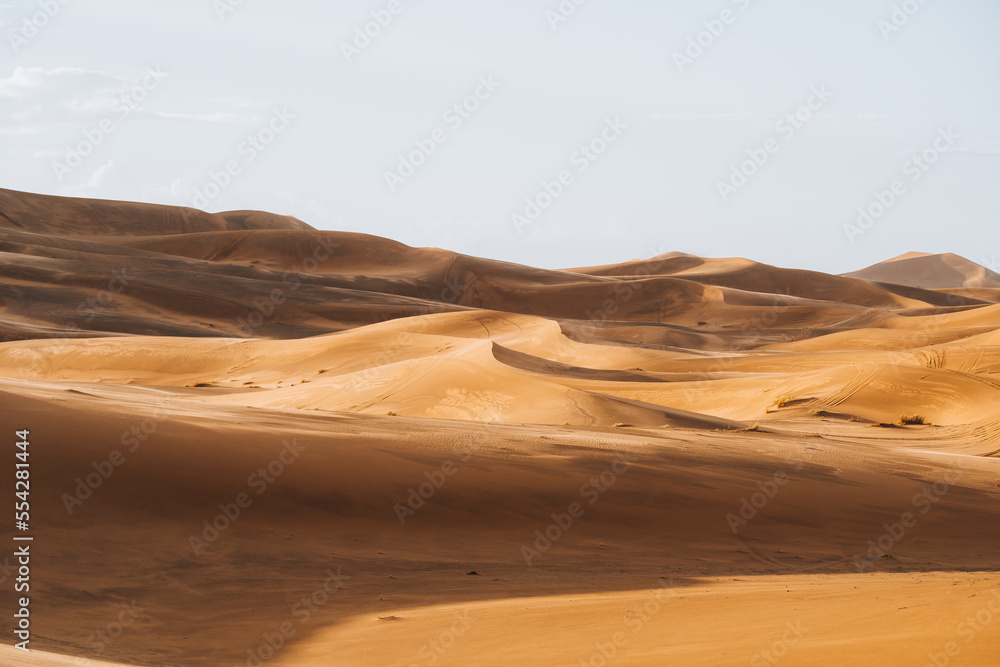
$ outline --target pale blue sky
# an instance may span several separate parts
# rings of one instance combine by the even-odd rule
[[[990,0],[844,0],[833,4],[787,0],[688,1],[588,0],[554,29],[546,12],[557,11],[561,1],[399,0],[391,22],[348,60],[342,45],[391,2],[245,1],[219,17],[226,0],[177,0],[159,3],[117,0],[0,0],[0,187],[38,192],[191,205],[199,191],[210,211],[254,208],[292,214],[319,228],[362,231],[407,242],[551,268],[606,263],[676,250],[709,256],[744,256],[770,263],[835,272],[853,270],[906,251],[955,252],[986,264],[1000,257],[1000,4]],[[385,174],[436,130],[445,141],[406,180],[390,190]],[[904,187],[883,215],[851,240],[844,228],[898,178]],[[571,181],[532,224],[516,226],[511,217],[524,211],[564,169]],[[717,185],[748,157],[747,150],[768,158],[725,202]],[[574,153],[617,119],[615,139],[593,162]],[[906,163],[950,129],[951,139],[925,170]],[[919,9],[891,34],[878,26],[903,4]],[[674,57],[703,31],[705,49],[680,69]],[[809,100],[815,108],[798,128],[775,124]],[[463,119],[445,112],[478,89],[481,97]],[[204,187],[231,162],[235,172],[226,188]],[[88,154],[77,161],[66,150],[81,145]],[[830,95],[810,98],[812,88]]]

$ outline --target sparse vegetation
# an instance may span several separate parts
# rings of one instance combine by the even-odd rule
[[[389,411],[385,414],[388,416],[398,416],[396,415],[398,414],[393,411]]]
[[[922,416],[913,414],[914,415],[902,415],[899,421],[899,425],[926,425],[930,423]]]
[[[754,423],[740,430],[744,432],[762,432],[762,429],[758,423]]]
[[[766,413],[774,412],[792,403],[795,399],[789,395],[782,395],[777,398],[773,404],[765,409]]]

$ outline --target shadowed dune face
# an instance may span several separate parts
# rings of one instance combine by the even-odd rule
[[[291,217],[252,211],[238,211],[220,214],[209,214],[192,208],[40,195],[0,189],[0,229],[19,229],[27,232],[44,235],[82,237],[95,237],[108,236],[113,238],[167,234],[186,234],[194,232],[272,229],[281,230],[311,230],[310,225]]]
[[[1000,520],[1000,310],[988,270],[952,256],[910,256],[844,277],[777,268],[742,259],[708,259],[677,253],[609,266],[553,271],[409,246],[361,234],[319,231],[291,218],[256,212],[208,214],[181,208],[54,198],[0,190],[0,422],[7,433],[29,429],[32,443],[33,589],[34,663],[0,650],[0,664],[86,664],[75,657],[154,665],[351,665],[598,664],[613,646],[618,664],[746,665],[797,627],[785,664],[919,664],[957,640],[966,664],[989,664],[1000,652],[998,633],[959,634],[958,624],[1000,600],[1000,546],[992,529]],[[5,586],[0,601],[13,606],[13,591]],[[0,627],[11,638],[11,616]]]
[[[124,335],[266,338],[302,338],[414,315],[484,309],[532,315],[560,322],[570,334],[628,343],[713,350],[736,349],[876,325],[897,315],[920,315],[976,308],[992,302],[989,294],[955,294],[773,267],[742,260],[709,260],[675,254],[596,269],[553,271],[470,257],[435,249],[417,249],[363,234],[316,231],[295,219],[256,212],[212,214],[172,207],[47,197],[0,190],[0,208],[8,217],[0,219],[0,334],[3,340]]]

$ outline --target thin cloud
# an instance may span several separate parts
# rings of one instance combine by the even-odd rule
[[[658,112],[640,119],[647,121],[672,122],[704,122],[769,124],[784,118],[784,114],[767,114],[744,112],[705,113],[689,112],[679,113]],[[834,127],[868,126],[888,128],[899,128],[903,125],[891,116],[883,113],[838,114],[822,112],[814,113],[809,121]],[[785,113],[792,113],[791,109]]]
[[[244,122],[258,120],[259,118],[255,116],[251,117],[238,115],[239,114],[221,112],[205,114],[175,113],[169,112],[157,112],[153,114],[156,117],[168,120],[181,120],[218,123],[221,122]]]
[[[0,103],[0,134],[37,134],[41,128],[92,123],[108,117],[120,118],[125,111],[132,117],[155,121],[174,121],[211,123],[248,122],[259,120],[259,116],[220,111],[202,113],[150,111],[145,108],[159,94],[158,89],[170,80],[166,74],[152,68],[136,72],[134,77],[122,77],[105,72],[78,68],[53,68],[17,67],[8,78],[0,79],[0,101],[9,100],[7,104]],[[136,91],[144,86],[143,95],[137,98]],[[158,78],[150,77],[152,71],[157,71]]]

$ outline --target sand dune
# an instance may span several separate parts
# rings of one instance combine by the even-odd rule
[[[844,275],[875,282],[893,283],[908,286],[926,288],[958,288],[993,289],[1000,288],[1000,275],[963,257],[951,253],[937,254],[910,252],[861,270]]]
[[[370,657],[372,644],[384,645],[386,660],[399,665],[440,655],[450,664],[476,664],[484,653],[497,658],[497,664],[518,664],[522,658],[520,647],[536,641],[542,627],[553,642],[537,646],[535,657],[541,665],[577,665],[611,656],[615,663],[634,665],[682,665],[773,664],[781,657],[786,664],[827,664],[833,658],[850,664],[874,665],[876,655],[894,655],[895,664],[923,665],[928,658],[923,646],[944,646],[954,641],[954,629],[934,625],[942,612],[960,618],[974,617],[989,600],[1000,600],[995,583],[979,576],[957,574],[947,577],[924,575],[906,577],[864,576],[808,576],[713,578],[671,586],[669,579],[659,579],[644,590],[584,595],[543,597],[397,610],[392,623],[364,614],[320,635],[311,643],[289,653],[289,664],[318,662],[335,652],[349,663],[364,664]],[[965,664],[991,664],[1000,650],[1000,644],[991,637],[963,648],[960,655]],[[885,628],[885,616],[907,616],[905,629]],[[841,638],[849,634],[857,638],[853,646],[842,646]],[[454,644],[446,653],[442,648],[455,634]],[[720,637],[719,627],[730,629]]]
[[[123,236],[141,236],[163,234],[181,234],[214,230],[311,229],[309,225],[293,218],[261,212],[239,211],[220,214],[209,214],[192,208],[41,195],[0,189],[0,228],[18,230],[39,234],[76,237],[108,237],[113,241]]]
[[[1000,653],[1000,545],[994,530],[1000,517],[1000,286],[986,269],[955,256],[910,254],[845,277],[679,253],[600,267],[546,270],[402,244],[362,234],[321,231],[287,217],[255,212],[209,214],[182,208],[58,198],[0,190],[0,421],[7,434],[28,428],[31,438],[32,654],[13,650],[12,614],[3,613],[0,664],[273,665],[597,665],[610,658],[622,665],[850,665],[992,664]],[[0,603],[13,609],[14,591],[5,585]]]
[[[971,423],[1000,409],[1000,352],[995,345],[997,331],[987,325],[998,305],[978,310],[925,316],[926,328],[912,333],[914,317],[885,320],[883,329],[844,332],[727,355],[581,343],[566,336],[556,322],[541,318],[487,311],[419,316],[296,341],[160,338],[122,338],[24,341],[0,347],[0,374],[27,379],[226,389],[228,393],[210,395],[203,400],[269,408],[344,411],[495,422],[610,426],[619,423],[649,426],[676,426],[667,409],[697,413],[707,427],[710,418],[747,423],[782,419],[784,403],[888,424],[914,413],[940,425]]]
[[[128,663],[122,663],[68,656],[36,650],[27,655],[11,646],[0,646],[0,664],[7,665],[31,665],[35,667],[64,667],[68,666],[87,667],[121,667]]]
[[[828,592],[803,603],[811,621],[879,596],[886,614],[904,606],[925,607],[925,615],[893,617],[894,633],[929,651],[950,636],[950,629],[1000,583],[989,571],[1000,557],[1000,544],[971,527],[992,525],[1000,509],[992,460],[979,457],[907,455],[885,437],[923,442],[924,434],[866,429],[867,438],[684,430],[605,430],[492,425],[469,428],[468,422],[256,409],[193,404],[187,394],[155,393],[136,387],[5,381],[1,389],[5,406],[33,422],[33,440],[59,450],[59,458],[41,457],[35,473],[52,492],[40,494],[38,540],[45,545],[36,575],[44,590],[61,593],[38,598],[38,633],[45,646],[92,655],[87,638],[116,618],[123,602],[137,601],[144,614],[105,654],[139,664],[220,664],[241,661],[286,619],[299,630],[277,664],[317,664],[356,623],[388,626],[379,634],[396,648],[350,644],[357,663],[400,664],[451,625],[450,614],[423,608],[450,604],[481,619],[467,648],[441,657],[442,664],[463,664],[471,651],[488,649],[476,637],[519,631],[521,655],[535,655],[534,664],[574,664],[594,650],[580,638],[617,630],[607,613],[608,605],[624,614],[662,578],[678,578],[682,597],[710,591],[723,598],[708,607],[665,608],[634,664],[645,664],[705,648],[695,634],[662,636],[663,629],[686,620],[710,628],[722,614],[732,631],[693,664],[709,664],[720,655],[740,655],[764,627],[745,599],[771,605],[767,591],[790,589],[809,597],[789,575],[829,574]],[[120,436],[149,419],[158,425],[147,440],[69,516],[60,497],[119,444]],[[950,484],[887,560],[876,556],[861,576],[853,562],[903,511],[916,510],[910,499],[947,476]],[[871,627],[820,626],[801,646],[841,662],[857,658],[859,646],[885,657],[899,646],[891,642],[881,648]],[[522,549],[575,499],[587,512],[527,567]],[[189,538],[245,490],[254,502],[196,557]],[[727,519],[777,471],[785,471],[790,481],[734,535]],[[445,461],[457,470],[402,526],[394,508]],[[321,588],[331,567],[350,577],[305,624],[290,612],[296,600]],[[512,629],[509,610],[546,609],[540,596],[555,596],[563,612],[547,621],[550,634]],[[260,496],[247,476],[278,457],[291,437],[304,449]],[[633,460],[592,506],[579,492],[581,483],[610,469],[622,453]],[[972,586],[959,607],[939,606],[957,579]],[[997,646],[988,634],[973,649],[986,655]],[[898,589],[917,578],[927,582],[901,598]],[[936,634],[915,640],[935,618]],[[486,664],[504,664],[503,652],[492,653]],[[762,590],[752,581],[760,575],[772,577]],[[982,574],[940,574],[942,570],[976,570]],[[885,582],[884,597],[871,590],[874,581]]]
[[[469,257],[437,249],[420,249],[362,234],[317,231],[294,219],[246,211],[211,215],[180,208],[59,198],[0,191],[0,208],[9,218],[0,220],[1,339],[135,335],[296,338],[323,334],[401,317],[473,309],[503,310],[553,319],[582,337],[720,349],[793,339],[880,322],[896,311],[917,314],[974,308],[993,302],[976,296],[869,283],[862,280],[766,266],[745,260],[706,260],[678,254],[596,269],[552,271]]]

